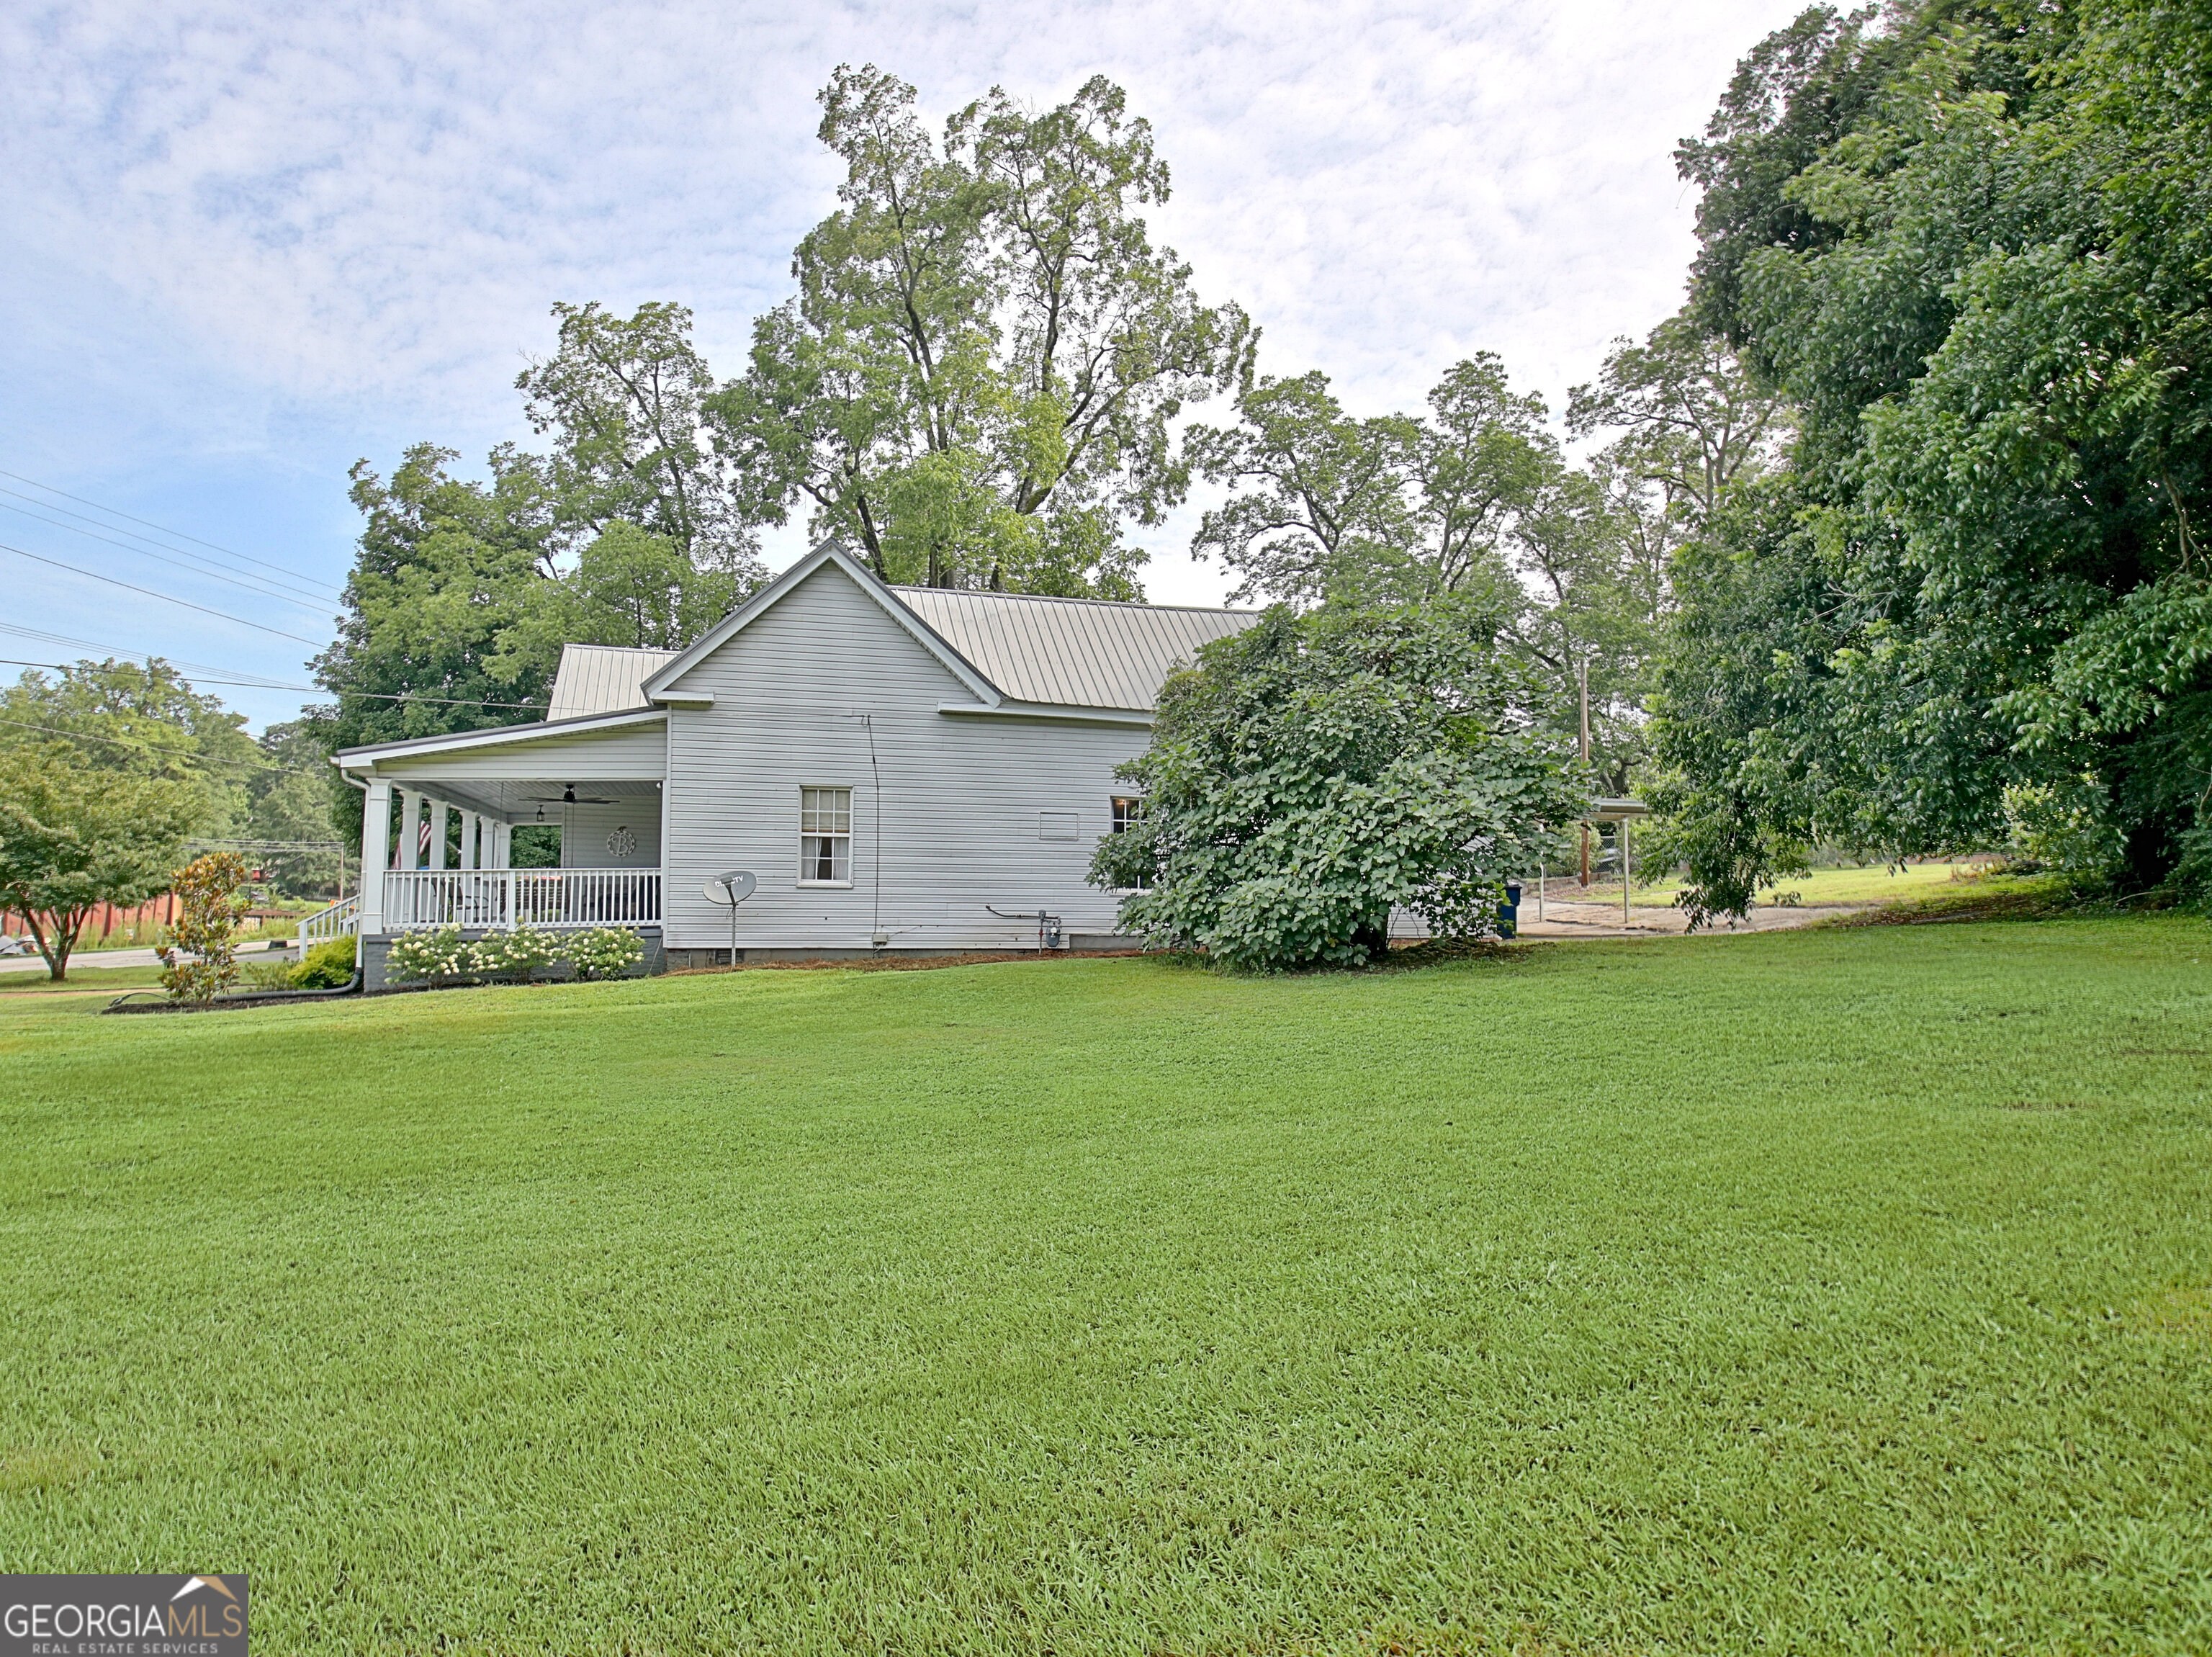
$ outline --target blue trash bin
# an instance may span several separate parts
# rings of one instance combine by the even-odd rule
[[[1518,882],[1508,882],[1504,886],[1505,901],[1498,907],[1498,929],[1501,935],[1509,938],[1517,936],[1517,911],[1522,892],[1522,886]]]

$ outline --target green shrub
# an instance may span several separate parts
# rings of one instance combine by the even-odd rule
[[[329,939],[309,948],[301,962],[291,971],[292,985],[303,989],[343,988],[351,982],[356,970],[356,941],[350,936]]]
[[[294,969],[289,964],[279,961],[246,962],[240,966],[240,975],[250,988],[255,990],[276,990],[289,989],[295,985]]]

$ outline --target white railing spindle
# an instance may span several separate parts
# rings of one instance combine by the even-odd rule
[[[523,923],[546,929],[659,923],[661,919],[662,873],[658,869],[508,869],[394,870],[385,874],[385,924],[390,931],[448,925],[473,929],[503,928]]]

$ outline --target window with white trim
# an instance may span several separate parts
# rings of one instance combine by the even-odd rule
[[[1127,796],[1115,796],[1110,799],[1109,832],[1115,834],[1123,833],[1133,829],[1142,816],[1144,802],[1142,797]],[[1133,890],[1146,891],[1150,889],[1150,880],[1140,878]]]
[[[850,883],[851,812],[852,790],[848,788],[803,787],[800,790],[800,885],[847,885]]]

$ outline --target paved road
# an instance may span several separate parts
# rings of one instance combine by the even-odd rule
[[[160,965],[155,952],[150,948],[81,952],[72,955],[69,964],[71,968],[149,966]],[[29,972],[46,972],[46,961],[34,952],[27,956],[0,958],[0,973]],[[289,959],[289,944],[279,950],[266,950],[259,944],[250,944],[240,950],[240,959],[248,960]]]

